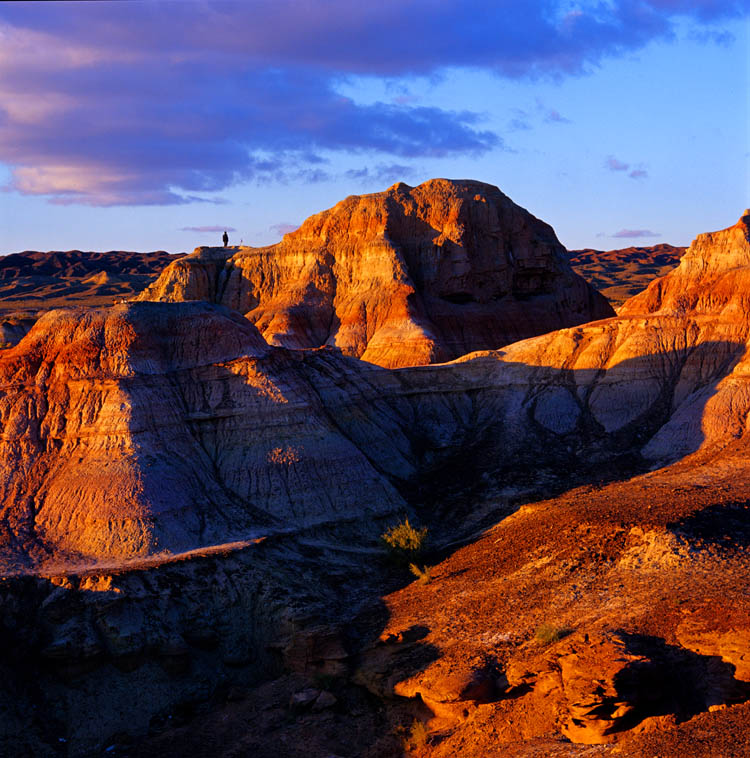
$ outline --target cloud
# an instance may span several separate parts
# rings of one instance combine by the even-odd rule
[[[560,114],[557,110],[553,109],[549,109],[546,114],[544,120],[548,123],[571,123],[570,120]]]
[[[345,0],[310,3],[282,0],[272,3],[206,2],[73,3],[47,4],[43,15],[29,3],[0,4],[0,160],[12,169],[10,187],[23,194],[47,196],[56,202],[98,205],[186,203],[242,182],[317,182],[332,178],[320,165],[327,153],[342,154],[384,162],[483,154],[504,146],[499,135],[484,127],[481,114],[418,104],[406,84],[415,76],[438,77],[449,68],[482,69],[506,78],[580,76],[606,59],[640,49],[653,40],[673,37],[678,22],[698,33],[713,22],[749,12],[746,0],[580,0],[571,13],[569,0],[473,0],[355,3]],[[353,76],[374,77],[394,83],[391,102],[360,103],[339,93],[340,83]],[[550,108],[543,118],[560,124],[565,118]]]
[[[284,222],[272,225],[269,228],[270,231],[273,231],[282,236],[295,231],[299,228],[299,224],[285,223]]]
[[[238,231],[233,226],[210,225],[208,226],[190,226],[182,227],[179,231],[184,231],[202,233],[216,233],[225,231],[230,232],[234,232]]]
[[[388,184],[392,184],[398,181],[402,181],[415,175],[416,171],[410,166],[399,164],[379,164],[371,168],[365,166],[361,168],[348,170],[343,174],[347,179],[351,179],[371,182],[371,181]]]
[[[628,172],[628,176],[632,179],[645,179],[649,176],[648,172],[641,163],[639,167],[631,168],[631,164],[622,161],[611,155],[605,160],[605,167],[613,172]]]
[[[610,236],[614,238],[633,238],[658,237],[662,235],[646,229],[623,229]]]
[[[537,111],[542,115],[544,123],[558,123],[562,124],[571,123],[570,120],[563,116],[558,110],[548,107],[540,98],[536,98],[536,103]]]
[[[609,170],[614,172],[625,171],[629,169],[630,165],[626,163],[619,160],[613,156],[609,156],[605,161],[605,165]]]

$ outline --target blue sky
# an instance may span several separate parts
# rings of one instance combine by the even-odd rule
[[[340,0],[284,0],[240,3],[191,0],[131,2],[1,4],[0,14],[0,253],[31,249],[114,249],[187,251],[200,244],[219,244],[220,229],[229,228],[231,241],[266,245],[310,215],[351,194],[379,191],[400,180],[413,185],[435,176],[479,179],[497,185],[514,200],[553,225],[565,246],[609,248],[663,242],[686,245],[698,233],[728,226],[750,202],[750,0],[462,0],[385,0],[369,5]]]

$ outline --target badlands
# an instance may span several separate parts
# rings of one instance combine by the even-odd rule
[[[342,201],[269,248],[203,248],[170,264],[136,301],[96,308],[66,307],[46,313],[17,345],[0,352],[0,446],[1,690],[0,754],[19,756],[750,756],[750,488],[746,428],[750,402],[746,349],[750,330],[750,210],[728,229],[698,236],[674,269],[622,304],[617,312],[574,271],[554,232],[488,184],[435,180]],[[428,529],[419,579],[389,558],[379,535],[406,517]]]

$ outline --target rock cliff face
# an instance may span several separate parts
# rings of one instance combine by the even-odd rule
[[[746,637],[747,621],[721,634],[674,620],[665,632],[658,621],[701,596],[732,605],[747,582],[747,555],[725,576],[720,552],[705,547],[728,532],[710,520],[720,482],[722,507],[746,533],[746,479],[750,406],[749,323],[739,285],[750,269],[746,215],[737,226],[696,239],[677,270],[626,305],[619,317],[561,330],[444,364],[387,369],[327,349],[297,350],[269,346],[251,322],[221,306],[204,303],[131,303],[105,309],[56,311],[45,315],[18,345],[0,353],[0,552],[1,648],[25,651],[23,664],[0,656],[0,671],[24,706],[0,708],[0,733],[39,736],[44,729],[27,721],[33,704],[58,710],[81,754],[131,726],[144,734],[151,718],[185,700],[205,698],[238,666],[248,681],[274,668],[269,647],[277,641],[288,665],[336,675],[359,659],[371,692],[420,697],[447,720],[492,713],[507,713],[497,731],[508,742],[534,738],[558,727],[578,742],[604,742],[667,713],[686,717],[748,698],[744,657],[735,651]],[[452,541],[498,520],[525,491],[588,472],[595,479],[623,460],[633,469],[673,465],[629,482],[524,507],[485,537],[477,554],[468,548],[419,595],[416,584],[387,607],[387,639],[416,639],[429,657],[395,654],[399,677],[392,680],[392,653],[353,657],[327,633],[293,642],[298,629],[344,612],[372,575],[381,525],[417,507],[437,538]],[[670,705],[675,685],[650,702],[651,677],[692,665],[691,688],[713,671],[715,649],[735,667],[719,669],[697,705],[681,695]],[[551,599],[556,612],[581,629],[555,647],[553,659],[524,647]],[[90,712],[111,679],[111,663],[118,669],[100,733],[91,727]],[[219,279],[226,265],[208,252],[187,265]],[[333,600],[314,619],[305,615],[325,591]],[[683,647],[677,659],[659,642],[668,636]],[[525,615],[507,632],[508,608]],[[627,611],[628,635],[612,636]],[[25,687],[38,676],[49,696]],[[283,586],[293,587],[293,597],[274,601]],[[134,683],[148,694],[132,703]],[[347,585],[356,569],[367,579]],[[464,614],[462,597],[478,601]],[[471,492],[461,503],[448,494]],[[521,714],[544,711],[536,722]]]
[[[252,324],[220,307],[202,303],[145,303],[88,311],[63,311],[47,314],[18,346],[0,355],[0,416],[4,433],[0,445],[1,492],[4,566],[47,560],[45,555],[118,560],[229,542],[272,531],[405,508],[404,496],[450,470],[456,487],[483,473],[502,481],[524,469],[568,467],[628,454],[662,465],[701,450],[707,454],[743,437],[750,403],[746,354],[749,320],[729,317],[723,304],[717,314],[669,312],[614,318],[547,334],[494,351],[473,354],[451,364],[388,370],[342,356],[335,350],[298,351],[269,347]],[[706,272],[730,255],[740,261],[747,239],[734,228],[699,238],[676,273],[681,293],[690,292],[693,270],[707,281],[724,279]],[[734,280],[750,270],[733,267]]]
[[[0,419],[2,424],[0,493],[3,566],[48,558],[124,559],[247,538],[255,529],[273,524],[278,529],[404,507],[402,499],[359,450],[340,434],[292,356],[269,347],[249,322],[218,307],[200,303],[176,304],[138,303],[97,310],[54,311],[44,315],[20,344],[0,356]]]
[[[478,349],[495,348],[536,334],[613,315],[605,299],[573,272],[552,228],[512,202],[495,187],[478,182],[435,179],[413,188],[400,183],[381,193],[349,197],[331,209],[312,216],[275,246],[263,248],[198,248],[193,254],[170,265],[140,298],[167,301],[198,300],[219,303],[246,315],[270,344],[294,348],[333,345],[345,353],[388,368],[445,361]]]
[[[733,227],[716,232],[700,234],[691,245],[681,260],[679,266],[666,276],[651,283],[646,290],[627,301],[621,310],[622,315],[654,314],[703,315],[740,322],[746,320],[750,311],[750,296],[747,291],[750,278],[750,209],[747,209]]]

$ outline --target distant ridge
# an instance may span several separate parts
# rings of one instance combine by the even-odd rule
[[[112,304],[115,300],[132,298],[141,291],[171,262],[185,254],[170,254],[164,251],[142,253],[127,251],[87,252],[78,250],[41,252],[29,250],[0,256],[0,314],[17,314],[21,311],[34,313],[68,305],[100,306]]]
[[[604,251],[590,248],[570,251],[570,263],[575,270],[607,297],[613,307],[618,308],[629,298],[646,288],[655,279],[665,275],[676,266],[687,248],[662,243],[651,247],[633,246],[627,248]]]

